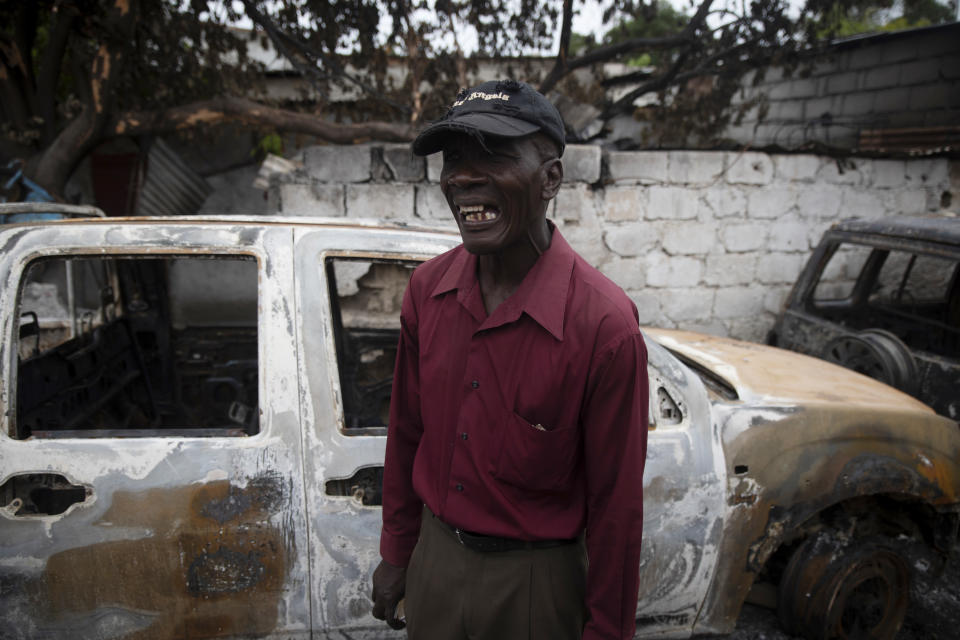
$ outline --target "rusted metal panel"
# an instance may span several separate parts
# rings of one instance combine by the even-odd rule
[[[288,329],[293,321],[291,231],[219,224],[179,226],[105,223],[101,225],[43,225],[0,231],[0,243],[7,247],[0,259],[0,304],[4,339],[0,345],[0,379],[4,379],[0,425],[0,483],[23,473],[52,472],[89,489],[89,497],[58,515],[20,516],[0,513],[0,574],[19,589],[5,593],[0,623],[7,638],[63,637],[147,638],[307,636],[310,630],[308,544],[298,413],[296,346]],[[123,254],[253,254],[260,264],[260,341],[262,429],[257,436],[241,438],[154,437],[89,439],[81,438],[12,440],[9,436],[16,415],[9,391],[16,379],[15,318],[13,312],[20,277],[28,260],[44,255],[102,255],[106,250]]]
[[[960,489],[960,433],[955,423],[938,415],[914,399],[877,382],[821,360],[728,339],[663,330],[651,332],[662,344],[722,373],[736,386],[741,402],[714,402],[714,416],[721,434],[728,478],[727,509],[722,518],[722,541],[715,576],[696,627],[697,632],[729,632],[753,582],[772,553],[814,515],[831,506],[865,495],[891,495],[933,505],[947,512],[957,512]]]
[[[907,153],[913,155],[922,155],[954,151],[960,147],[960,126],[948,126],[872,129],[861,130],[859,137],[859,150],[885,153]]]

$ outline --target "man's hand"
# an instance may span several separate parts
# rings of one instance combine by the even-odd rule
[[[395,617],[396,609],[398,604],[405,594],[406,568],[393,565],[382,560],[373,575],[373,586],[372,599],[374,603],[372,613],[375,618],[386,621],[389,626],[394,629],[401,629],[405,627],[405,623]]]

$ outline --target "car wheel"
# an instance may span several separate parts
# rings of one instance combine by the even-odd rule
[[[869,329],[855,334],[845,334],[837,337],[828,342],[824,349],[822,357],[827,360],[871,377],[910,394],[915,394],[918,378],[916,363],[908,347],[895,335],[887,331],[879,329]]]
[[[883,538],[852,540],[832,531],[825,531],[810,537],[795,550],[782,577],[778,591],[778,614],[783,625],[788,632],[814,640],[843,639],[863,639],[892,640],[904,622],[909,596],[910,572],[906,563]]]

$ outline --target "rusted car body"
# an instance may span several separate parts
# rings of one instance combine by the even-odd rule
[[[960,420],[960,218],[948,216],[905,216],[874,220],[851,219],[838,223],[826,232],[799,277],[768,340],[770,344],[827,359],[890,384],[922,400],[943,415]]]
[[[194,218],[69,220],[0,227],[0,404],[0,636],[7,638],[401,638],[370,616],[369,578],[377,562],[385,420],[403,286],[414,265],[459,243],[455,233],[358,222],[268,218]],[[934,552],[946,552],[956,534],[960,483],[960,429],[913,399],[870,379],[806,356],[716,337],[649,329],[651,420],[644,487],[645,524],[637,618],[639,637],[677,637],[730,631],[747,596],[787,579],[779,604],[783,618],[799,632],[814,634],[821,614],[836,615],[829,606],[809,612],[792,594],[838,572],[829,562],[814,575],[804,569],[828,542],[841,551],[849,538],[909,539]],[[880,584],[899,588],[903,565],[888,559]],[[828,587],[856,591],[857,584],[833,579]]]

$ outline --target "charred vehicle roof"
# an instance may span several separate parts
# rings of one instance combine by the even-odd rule
[[[902,217],[875,220],[849,220],[838,223],[826,232],[800,275],[768,340],[770,344],[824,358],[885,382],[922,400],[945,416],[960,419],[960,295],[960,217]]]

